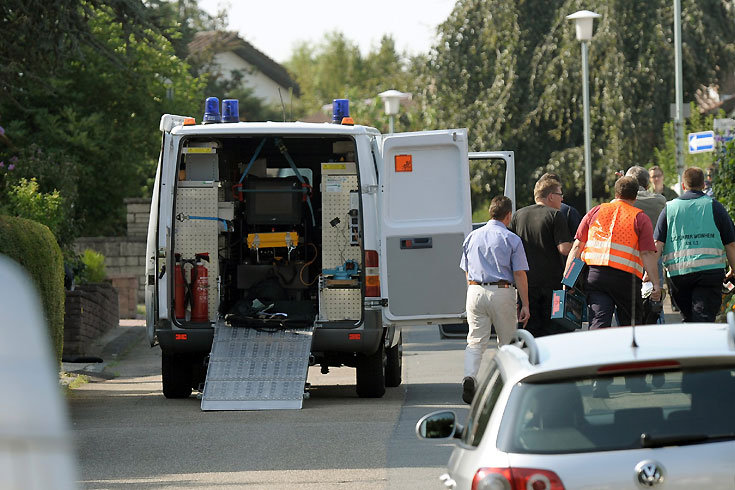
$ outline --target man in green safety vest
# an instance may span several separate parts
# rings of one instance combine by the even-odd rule
[[[658,252],[663,254],[663,262],[672,285],[671,293],[679,308],[685,322],[713,322],[721,306],[723,280],[732,278],[735,261],[735,226],[723,205],[704,193],[705,180],[703,169],[691,166],[685,170],[682,177],[682,196],[669,202],[659,216],[654,233]],[[730,271],[725,274],[729,262]]]

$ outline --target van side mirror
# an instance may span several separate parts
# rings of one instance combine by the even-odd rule
[[[423,416],[418,422],[416,426],[416,433],[419,438],[426,439],[444,439],[454,437],[458,437],[462,431],[462,427],[457,423],[456,414],[452,411],[437,411]]]

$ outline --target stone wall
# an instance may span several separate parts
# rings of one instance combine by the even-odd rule
[[[99,337],[119,324],[119,316],[117,291],[109,284],[105,283],[78,285],[74,291],[67,291],[65,305],[63,357],[72,357],[92,354],[85,351]]]
[[[141,237],[145,239],[147,236],[149,217],[151,202],[151,198],[128,198],[124,200],[127,208],[127,237]]]
[[[131,198],[125,200],[127,211],[127,235],[123,237],[81,237],[75,243],[75,252],[80,253],[89,248],[103,254],[105,258],[105,264],[108,277],[118,289],[120,300],[119,311],[122,318],[128,318],[135,317],[136,312],[130,303],[145,304],[145,260],[147,232],[150,208],[150,199]]]

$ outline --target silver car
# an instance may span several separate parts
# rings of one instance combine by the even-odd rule
[[[467,421],[462,427],[452,411],[435,412],[422,418],[416,426],[418,437],[434,439],[458,438],[448,464],[448,472],[440,478],[448,488],[481,490],[622,489],[658,488],[663,489],[735,489],[735,316],[730,312],[727,324],[692,324],[615,328],[569,333],[534,339],[527,331],[519,331],[516,343],[501,347],[479,382]]]

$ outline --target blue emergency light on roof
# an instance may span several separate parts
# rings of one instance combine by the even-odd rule
[[[342,123],[343,118],[349,117],[349,99],[333,99],[333,112],[332,123],[338,124]]]
[[[239,122],[239,104],[238,99],[225,99],[222,103],[222,123],[235,123]]]
[[[221,119],[219,105],[219,99],[216,97],[207,97],[205,104],[205,109],[202,124],[221,123]]]

